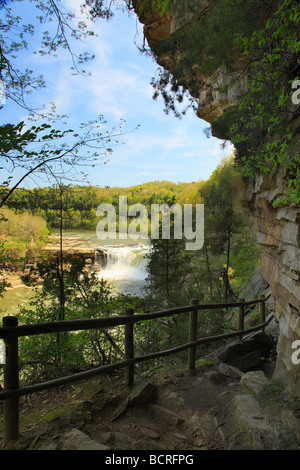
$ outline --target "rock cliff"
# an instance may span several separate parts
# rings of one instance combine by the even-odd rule
[[[276,198],[284,193],[284,188],[288,183],[286,175],[279,171],[273,178],[259,176],[249,184],[244,196],[245,205],[253,222],[255,236],[262,247],[261,274],[270,285],[275,304],[275,314],[280,327],[280,334],[278,344],[278,356],[275,374],[286,386],[291,393],[300,396],[300,364],[292,363],[293,342],[300,339],[300,235],[299,227],[300,217],[300,207],[295,205],[274,208],[273,203]],[[212,124],[220,117],[236,106],[239,101],[239,97],[245,86],[244,82],[239,79],[240,60],[233,58],[230,70],[225,66],[220,67],[212,76],[202,76],[196,65],[187,73],[180,77],[180,83],[189,90],[192,96],[197,99],[198,107],[197,113],[198,117]],[[168,39],[175,33],[181,30],[186,30],[201,19],[206,12],[207,6],[207,0],[188,0],[184,2],[175,0],[170,11],[162,16],[160,13],[140,14],[139,19],[144,25],[144,34],[150,47],[155,53],[158,63],[166,70],[172,73],[176,68],[176,62],[181,53],[181,43],[177,45],[178,49],[171,56],[166,53],[157,53],[159,43]],[[134,4],[138,12],[139,2]]]

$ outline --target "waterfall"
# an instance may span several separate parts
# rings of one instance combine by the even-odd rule
[[[137,294],[141,294],[141,288],[143,287],[146,276],[146,264],[147,262],[146,255],[149,251],[149,246],[144,244],[126,245],[117,244],[115,245],[105,245],[105,247],[101,247],[101,256],[100,253],[100,246],[99,248],[99,252],[95,251],[95,263],[100,265],[99,277],[112,282],[114,285],[116,291],[126,293]]]

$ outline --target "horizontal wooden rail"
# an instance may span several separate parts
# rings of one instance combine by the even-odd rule
[[[256,326],[243,331],[239,331],[213,336],[198,339],[170,349],[135,357],[130,359],[126,359],[118,362],[97,367],[90,370],[81,372],[57,379],[12,390],[4,391],[0,392],[0,400],[4,400],[10,397],[20,396],[38,392],[43,390],[47,390],[79,381],[85,380],[100,375],[138,363],[162,357],[164,357],[181,352],[194,346],[215,342],[251,333],[263,329],[269,324],[273,317],[273,314],[270,314],[265,322]]]
[[[259,299],[247,301],[227,303],[201,304],[192,305],[165,310],[150,313],[134,315],[124,315],[91,319],[66,320],[62,321],[44,322],[22,325],[15,327],[4,327],[0,328],[0,339],[4,339],[8,337],[18,337],[61,332],[86,330],[90,329],[107,328],[133,323],[165,317],[169,317],[177,314],[186,313],[196,310],[219,309],[253,305],[262,301]],[[264,298],[265,301],[272,295],[270,294]]]
[[[265,303],[271,294],[267,296],[261,295],[259,299],[245,301],[241,298],[236,302],[229,303],[199,304],[197,299],[192,299],[190,305],[156,312],[134,315],[133,309],[126,309],[125,315],[116,316],[93,319],[83,319],[52,322],[46,322],[24,325],[18,325],[17,317],[9,316],[3,317],[3,326],[0,330],[0,339],[5,339],[6,353],[6,361],[4,365],[4,391],[0,392],[0,400],[4,400],[4,445],[18,437],[19,420],[18,401],[20,396],[65,385],[123,368],[125,369],[125,382],[128,387],[134,383],[134,364],[174,354],[188,349],[188,369],[191,373],[195,369],[196,353],[196,346],[235,337],[239,337],[265,328],[273,318],[271,314],[265,322]],[[125,325],[125,359],[121,361],[45,382],[24,387],[19,387],[18,337],[28,336],[51,333],[115,327]],[[190,312],[189,342],[171,349],[134,357],[134,335],[133,324],[141,322]],[[197,314],[199,310],[209,310],[226,309],[238,306],[238,331],[204,338],[197,339]],[[255,305],[259,303],[260,311],[260,325],[244,330],[244,324],[245,306]]]

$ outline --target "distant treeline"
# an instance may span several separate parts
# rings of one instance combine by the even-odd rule
[[[71,186],[36,188],[28,190],[20,188],[15,190],[7,202],[7,207],[13,209],[17,212],[27,211],[33,215],[37,215],[43,217],[52,229],[60,226],[61,215],[63,220],[63,225],[65,229],[95,229],[97,223],[100,218],[96,215],[97,207],[101,204],[106,203],[113,204],[118,214],[119,196],[127,196],[128,206],[137,203],[144,204],[148,209],[149,213],[151,204],[167,204],[171,205],[175,203],[183,204],[190,203],[201,203],[200,189],[204,182],[182,183],[174,183],[167,181],[151,182],[125,188],[107,186],[103,188],[92,186]]]

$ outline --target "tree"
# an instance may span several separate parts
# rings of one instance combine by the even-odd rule
[[[267,20],[263,28],[254,32],[249,39],[242,35],[238,36],[237,41],[243,54],[251,58],[251,62],[244,74],[247,80],[247,90],[236,112],[232,115],[228,125],[228,136],[237,148],[237,161],[247,177],[254,177],[258,174],[264,175],[268,174],[273,175],[280,170],[287,181],[286,193],[272,204],[300,203],[300,174],[299,170],[300,156],[300,142],[298,134],[297,122],[300,114],[300,108],[292,103],[293,84],[300,76],[299,56],[300,46],[300,25],[299,2],[294,0],[283,0],[275,2],[276,10]]]
[[[81,135],[71,129],[65,130],[55,130],[50,125],[45,123],[38,126],[33,126],[24,132],[25,125],[23,121],[17,125],[7,124],[0,127],[0,160],[4,169],[12,174],[18,168],[23,168],[23,176],[9,188],[11,177],[2,183],[0,206],[3,206],[14,191],[26,178],[38,173],[45,175],[49,178],[53,175],[67,179],[75,176],[73,172],[80,165],[85,166],[96,165],[100,158],[106,163],[105,159],[112,151],[112,147],[118,143],[118,139],[122,134],[122,123],[117,127],[104,131],[100,130],[106,123],[101,115],[98,120],[81,125]]]
[[[39,376],[44,378],[56,376],[64,371],[84,366],[87,362],[96,363],[106,362],[105,347],[102,342],[110,338],[118,351],[118,347],[108,332],[100,331],[91,331],[93,332],[61,333],[46,335],[42,339],[38,337],[26,338],[22,341],[22,359],[27,365],[24,372],[28,374],[28,379]],[[107,283],[99,281],[93,273],[91,275],[84,270],[84,260],[68,258],[64,269],[64,284],[63,288],[64,300],[64,320],[79,318],[90,318],[108,314],[111,291]],[[38,263],[38,270],[43,279],[43,284],[36,292],[29,308],[22,308],[17,316],[22,323],[49,321],[61,320],[61,291],[61,280],[57,273],[58,264],[55,257],[46,261]],[[35,360],[35,368],[30,367],[33,356]]]
[[[47,24],[48,28],[43,31],[40,44],[37,40],[37,48],[34,52],[39,55],[56,54],[59,47],[66,50],[70,53],[73,73],[85,73],[81,65],[94,57],[86,52],[82,54],[78,54],[73,50],[71,45],[72,39],[81,40],[88,36],[94,35],[93,31],[89,30],[87,26],[87,20],[91,17],[88,6],[86,1],[82,10],[83,18],[76,20],[75,15],[59,6],[59,2],[52,0],[27,0],[28,6],[31,10],[36,12],[36,18],[31,23],[25,24],[19,14],[15,12],[14,5],[2,0],[0,7],[0,12],[2,16],[0,20],[0,79],[5,82],[6,98],[14,101],[20,106],[26,109],[30,109],[26,101],[26,96],[30,94],[35,90],[46,85],[42,75],[36,76],[31,69],[20,70],[21,63],[17,61],[19,52],[32,45],[31,38],[36,34],[36,21],[40,24]],[[101,16],[109,16],[108,10],[104,8]]]
[[[147,268],[148,276],[146,280],[147,288],[151,293],[155,300],[156,304],[165,305],[168,309],[181,304],[185,301],[185,285],[190,257],[189,253],[185,249],[185,241],[182,239],[175,239],[173,227],[174,222],[172,221],[170,229],[170,238],[160,238],[151,240],[151,249],[148,258]]]
[[[20,339],[20,362],[22,362],[22,382],[29,382],[48,379],[64,374],[74,372],[84,368],[107,364],[116,360],[121,360],[124,356],[124,328],[115,327],[110,329],[100,329],[27,337]],[[64,279],[65,307],[65,320],[107,317],[113,315],[120,315],[129,307],[134,308],[135,313],[144,312],[144,300],[137,297],[112,294],[112,286],[106,281],[99,279],[96,272],[89,272],[86,268],[84,260],[70,256],[65,258]],[[38,264],[39,273],[43,278],[43,285],[37,289],[29,307],[22,308],[18,314],[19,321],[24,324],[41,322],[56,321],[60,318],[60,285],[57,275],[57,264],[55,257],[49,260]],[[145,339],[139,328],[135,337],[139,348],[146,348]]]
[[[238,190],[241,179],[241,176],[232,158],[225,159],[213,173],[209,180],[200,187],[200,195],[204,198],[206,211],[206,238],[210,251],[215,254],[225,254],[225,261],[221,269],[221,273],[224,284],[224,297],[227,302],[230,294],[233,298],[235,296],[230,286],[229,271],[231,261],[232,239],[233,234],[239,232],[245,225],[245,221],[237,206],[238,198]]]
[[[166,39],[151,45],[153,56],[168,70],[160,69],[157,76],[151,81],[154,88],[154,98],[160,95],[164,98],[166,112],[173,112],[177,117],[181,117],[189,106],[195,109],[193,96],[198,98],[202,85],[216,87],[214,77],[218,70],[225,70],[228,75],[232,74],[232,85],[236,80],[246,85],[239,97],[239,106],[228,111],[214,122],[211,127],[212,134],[232,143],[236,146],[236,159],[245,177],[253,179],[257,175],[274,175],[280,173],[285,180],[285,194],[273,202],[274,207],[280,204],[294,203],[298,204],[300,200],[300,176],[299,165],[300,145],[298,133],[299,105],[292,103],[293,85],[297,83],[300,77],[299,61],[300,41],[299,33],[300,29],[299,0],[208,0],[204,5],[198,19],[194,18],[187,27],[178,29]],[[186,2],[176,2],[177,16],[179,8],[186,9]],[[219,92],[223,91],[220,85]]]
[[[170,35],[167,39],[151,45],[152,54],[159,63],[163,62],[165,57],[177,57],[172,62],[171,71],[166,60],[165,68],[159,68],[157,76],[152,78],[152,85],[154,89],[154,99],[161,95],[164,101],[166,113],[172,112],[177,117],[181,118],[189,108],[197,110],[197,101],[199,94],[199,89],[203,86],[205,79],[209,80],[221,66],[231,71],[233,67],[234,58],[238,58],[238,50],[235,40],[237,34],[242,34],[247,38],[251,37],[253,31],[260,28],[261,24],[274,8],[274,0],[263,2],[259,0],[208,0],[199,13],[199,5],[185,2],[176,2],[175,8],[177,16],[193,15],[199,18],[194,20],[185,28],[180,28]],[[195,78],[200,75],[200,79]]]
[[[23,49],[34,48],[32,39],[36,34],[36,21],[50,27],[42,33],[42,38],[36,42],[37,46],[36,55],[56,54],[59,48],[65,49],[70,53],[73,73],[85,73],[80,66],[94,57],[85,52],[79,55],[73,50],[74,42],[95,34],[87,28],[87,20],[95,19],[96,10],[98,17],[110,18],[110,7],[106,6],[102,2],[86,1],[82,7],[82,17],[76,20],[75,15],[53,0],[27,0],[31,7],[36,9],[36,18],[29,24],[24,24],[21,16],[16,12],[13,4],[3,1],[0,5],[0,79],[5,85],[6,99],[14,101],[20,106],[31,112],[30,121],[35,114],[48,123],[36,124],[28,129],[23,121],[16,125],[12,124],[7,124],[0,127],[0,157],[2,165],[9,173],[18,168],[24,168],[24,175],[8,191],[3,189],[8,188],[12,178],[10,176],[2,182],[2,197],[0,201],[0,205],[4,204],[17,186],[34,173],[41,171],[45,174],[48,167],[54,172],[54,167],[62,169],[65,164],[74,168],[76,164],[87,164],[99,156],[97,148],[101,155],[109,153],[122,125],[103,133],[98,130],[100,126],[104,127],[103,115],[96,121],[82,124],[81,129],[78,133],[71,130],[57,130],[51,127],[48,122],[55,121],[61,121],[62,116],[54,116],[55,105],[50,113],[38,112],[29,108],[25,97],[37,89],[46,85],[42,76],[35,77],[32,70],[18,70],[23,64],[18,55]],[[79,155],[81,149],[85,154]],[[63,174],[67,178],[67,171]]]
[[[29,47],[33,47],[31,39],[36,35],[37,26],[35,19],[40,24],[46,25],[41,35],[41,40],[36,41],[35,54],[42,55],[52,54],[56,55],[59,49],[67,50],[70,54],[72,74],[86,73],[82,66],[88,61],[95,57],[87,52],[81,53],[74,52],[73,43],[74,39],[78,41],[95,35],[94,31],[88,25],[99,18],[110,19],[113,15],[113,9],[118,8],[130,12],[136,9],[141,15],[159,11],[163,14],[170,8],[170,0],[142,0],[138,2],[134,0],[123,0],[119,2],[114,2],[110,0],[83,0],[81,6],[81,15],[79,20],[73,12],[60,5],[59,0],[27,0],[28,6],[33,13],[32,18],[36,15],[34,20],[26,24],[10,2],[3,0],[0,4],[0,45],[0,80],[5,81],[6,96],[25,109],[30,109],[26,101],[26,96],[32,93],[36,89],[46,86],[43,75],[36,76],[33,70],[27,68],[23,69],[21,65],[17,60],[19,52]]]
[[[28,247],[32,243],[39,245],[39,244],[43,244],[48,234],[47,224],[44,218],[34,215],[33,215],[26,211],[20,213],[16,213],[10,209],[6,208],[2,208],[0,212],[1,217],[0,224],[1,235],[14,238],[21,239],[25,242],[25,246]]]

